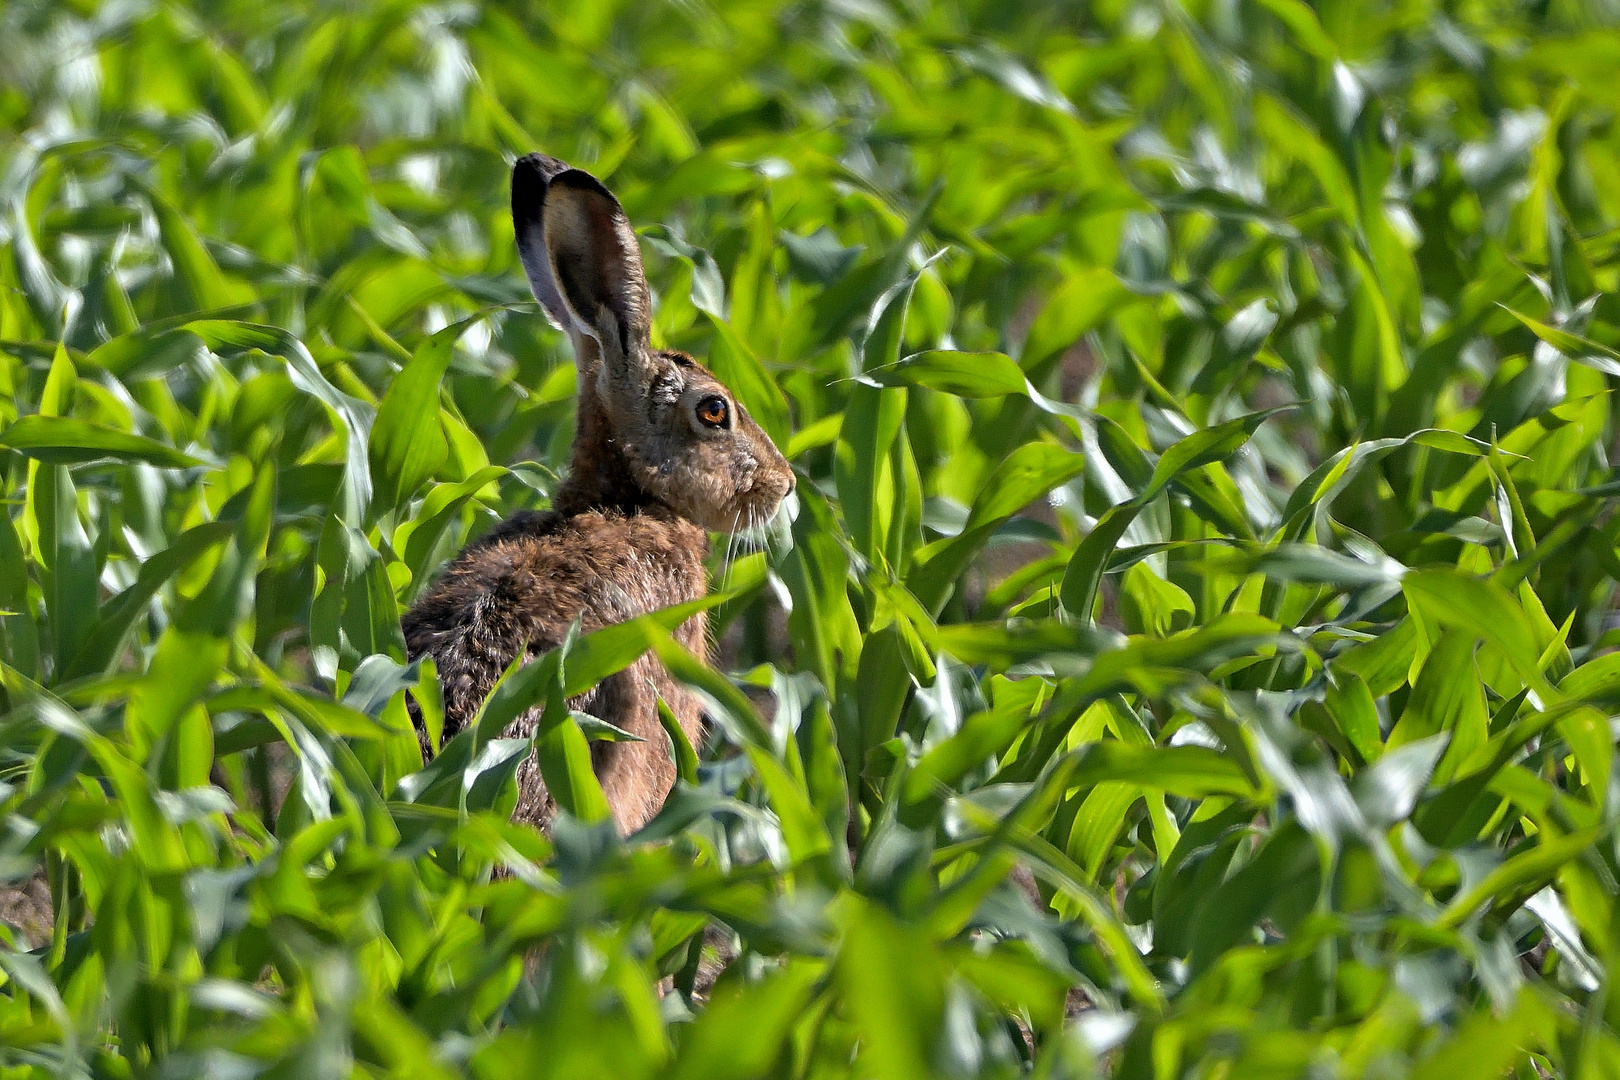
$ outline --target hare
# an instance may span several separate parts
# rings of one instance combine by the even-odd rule
[[[520,651],[533,658],[557,645],[577,617],[585,632],[705,595],[709,531],[727,533],[769,520],[795,485],[793,472],[781,453],[722,383],[689,356],[649,347],[650,299],[636,237],[616,197],[594,176],[539,153],[515,162],[510,201],[517,244],[531,290],[552,323],[569,334],[578,364],[577,424],[568,475],[555,494],[550,511],[518,513],[461,551],[402,618],[409,655],[434,657],[444,694],[444,738],[467,726],[500,675]],[[655,704],[661,695],[695,744],[702,730],[701,704],[649,654],[570,703],[645,740],[592,744],[592,761],[621,833],[633,833],[657,813],[677,774]],[[518,769],[519,800],[513,819],[546,828],[555,812],[533,754]],[[706,649],[705,621],[700,613],[677,628],[675,639],[703,660]],[[533,709],[508,729],[509,738],[532,734],[539,714]]]

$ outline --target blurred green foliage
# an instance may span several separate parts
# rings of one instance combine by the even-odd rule
[[[0,880],[14,889],[0,936],[0,1077],[741,1077],[1500,1078],[1620,1076],[1614,712],[1620,711],[1611,379],[1620,374],[1620,7],[1611,0],[827,0],[425,2],[5,0],[0,21]],[[588,638],[498,690],[487,716],[574,693],[651,647],[711,699],[712,731],[658,820],[625,842],[597,823],[600,793],[572,789],[552,838],[507,823],[521,743],[466,731],[424,768],[405,702],[435,703],[433,672],[405,663],[397,614],[458,545],[517,509],[544,506],[572,433],[573,362],[524,290],[505,204],[510,160],[542,148],[610,183],[644,236],[661,343],[705,357],[786,450],[802,477],[792,543],[715,559],[720,673],[692,666],[653,617]]]

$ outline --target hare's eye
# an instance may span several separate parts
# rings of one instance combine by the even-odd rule
[[[717,396],[710,396],[699,402],[696,412],[698,419],[707,426],[715,428],[725,427],[729,418],[729,406],[724,398]]]

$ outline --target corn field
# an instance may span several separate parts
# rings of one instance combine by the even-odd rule
[[[1620,1077],[1620,780],[1614,765],[1620,682],[1615,382],[1620,363],[1620,3],[1585,0],[0,0],[0,1078],[961,1078],[1585,1080]],[[507,199],[512,161],[540,149],[600,176],[636,224],[655,302],[652,341],[707,363],[783,451],[798,478],[792,522],[710,553],[709,665],[675,644],[671,610],[579,635],[501,681],[473,724],[425,757],[411,718],[441,715],[437,672],[407,654],[399,618],[453,554],[515,512],[549,507],[575,430],[576,363],[524,284]],[[706,703],[706,739],[668,738],[680,780],[648,826],[620,837],[590,767],[590,742],[621,733],[562,704],[651,651]],[[505,720],[536,706],[563,738],[550,834],[510,822],[529,739],[500,738]]]

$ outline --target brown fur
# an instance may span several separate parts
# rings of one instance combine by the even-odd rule
[[[570,471],[547,513],[519,513],[464,550],[406,614],[403,623],[409,653],[434,657],[444,691],[446,740],[468,724],[500,675],[521,649],[534,658],[558,644],[577,617],[585,632],[705,595],[708,530],[730,531],[768,519],[793,486],[792,472],[770,441],[717,379],[687,356],[648,348],[649,297],[633,233],[616,200],[592,177],[539,154],[518,161],[513,178],[513,218],[531,287],[553,321],[571,334],[579,367],[577,422]],[[652,657],[646,656],[569,704],[640,736],[642,743],[593,743],[593,762],[621,832],[633,832],[656,814],[675,779],[675,769],[655,707],[662,695],[694,744],[701,739],[701,705]],[[545,827],[554,809],[532,756],[519,767],[517,820]],[[702,660],[706,646],[704,619],[697,615],[678,628],[676,638]],[[729,423],[717,430],[697,420],[699,404],[718,396],[727,404]],[[506,735],[526,738],[539,720],[535,709],[514,723]]]

